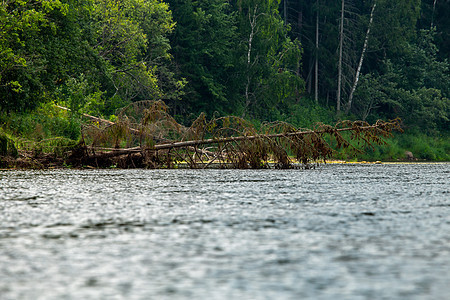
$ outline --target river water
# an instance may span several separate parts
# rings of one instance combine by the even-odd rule
[[[450,164],[384,164],[380,165],[323,165],[313,170],[84,170],[0,171],[0,299],[289,299],[449,299],[450,291]]]

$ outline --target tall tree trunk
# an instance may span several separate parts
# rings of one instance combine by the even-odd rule
[[[340,31],[339,52],[338,73],[338,77],[337,98],[337,104],[336,109],[338,114],[340,113],[341,99],[341,95],[342,75],[342,69],[343,49],[344,28],[344,18],[345,0],[341,0],[341,10]]]
[[[318,3],[319,5],[319,0],[316,0],[317,11],[316,12],[316,40],[315,59],[315,103],[318,104],[318,58],[319,38],[319,8]]]
[[[298,24],[298,39],[301,45],[302,39],[303,21],[303,11],[300,9],[298,12],[297,20]],[[300,76],[301,70],[301,66],[302,62],[300,59],[297,63],[297,75]],[[297,101],[301,100],[299,96]],[[301,47],[300,45],[299,47]]]
[[[310,66],[306,80],[306,85],[308,95],[309,94],[311,94],[312,84],[312,79],[314,68],[314,66],[311,58],[308,63],[309,67]]]
[[[302,35],[303,31],[302,33],[303,27],[303,13],[301,9],[298,13],[298,21],[297,19],[298,25],[298,38],[301,44],[302,41]]]
[[[357,86],[359,80],[361,69],[365,55],[365,54],[367,50],[371,26],[373,22],[373,19],[374,11],[376,7],[376,1],[375,1],[372,7],[368,27],[366,34],[362,51],[358,65],[356,73],[355,80],[350,93],[348,103],[347,102],[345,113],[347,114],[351,108],[352,104],[353,96]]]
[[[430,28],[432,29],[434,25],[434,19],[435,9],[437,1],[438,0],[434,0],[433,5],[433,7],[431,19],[431,24]]]
[[[249,14],[249,22],[251,31],[250,32],[248,41],[247,60],[247,81],[245,87],[245,107],[243,112],[242,117],[245,117],[245,115],[249,106],[251,101],[250,96],[250,86],[252,78],[251,77],[251,73],[252,61],[251,63],[253,40],[254,38],[257,33],[257,20],[260,15],[259,14],[257,15],[258,10],[258,6],[256,5],[253,11],[253,16],[250,11]]]

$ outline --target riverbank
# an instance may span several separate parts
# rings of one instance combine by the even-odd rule
[[[192,165],[192,161],[173,161],[172,163],[160,165],[150,164],[145,159],[145,155],[138,153],[127,154],[109,158],[101,161],[93,160],[81,164],[74,159],[79,151],[83,152],[83,148],[77,148],[77,143],[73,141],[70,143],[60,143],[59,146],[49,147],[44,152],[42,147],[36,147],[32,149],[24,150],[17,147],[13,139],[3,135],[2,151],[0,155],[0,169],[4,170],[21,169],[63,169],[67,168],[88,169],[143,169],[164,168],[183,169],[192,168],[201,169],[205,168],[214,169],[252,168],[250,165],[239,165],[223,162],[219,163],[211,159],[203,161],[199,161]],[[365,153],[359,153],[357,157],[351,157],[349,154],[336,152],[335,156],[325,161],[320,159],[316,161],[310,161],[306,164],[298,161],[294,157],[289,157],[290,167],[284,166],[284,168],[304,168],[309,169],[321,164],[395,164],[444,163],[449,161],[442,161],[419,159],[406,152],[404,153],[403,158],[391,159],[377,159],[372,156]],[[258,168],[274,169],[280,167],[275,161],[270,159],[265,162],[261,162]],[[387,144],[385,151],[392,151]]]
[[[71,150],[74,145],[78,145],[76,141],[66,140],[51,139],[53,146],[43,146],[43,143],[32,142],[28,142],[25,150],[25,143],[18,138],[10,135],[3,134],[3,142],[0,153],[0,169],[41,169],[64,168],[125,168],[149,168],[143,164],[141,159],[133,159],[133,161],[127,160],[122,157],[105,162],[100,165],[92,164],[80,165],[74,166],[72,162],[68,159],[71,154]],[[426,144],[422,141],[419,146],[408,148],[414,150],[414,152],[405,150],[397,139],[397,137],[388,140],[386,145],[377,146],[373,149],[364,149],[365,153],[346,153],[346,151],[338,152],[330,159],[325,163],[352,164],[395,163],[429,163],[446,162],[450,161],[450,150],[445,143],[435,148],[433,144]],[[177,167],[181,168],[186,167],[181,163],[177,163]],[[439,160],[434,153],[439,153]],[[216,167],[212,164],[207,167]],[[211,163],[206,160],[205,164]],[[420,152],[420,148],[425,149]],[[296,163],[297,163],[292,157],[291,159]],[[324,162],[319,160],[319,164]]]
[[[161,168],[184,169],[194,168],[199,169],[234,169],[238,168],[243,169],[251,168],[251,165],[239,165],[223,162],[219,163],[212,160],[199,161],[193,166],[191,161],[175,161],[169,164],[158,167],[145,161],[144,155],[137,153],[122,155],[110,158],[100,161],[92,160],[88,163],[80,164],[74,160],[78,152],[83,151],[83,149],[77,149],[74,142],[70,147],[68,146],[54,148],[52,152],[45,152],[40,149],[27,150],[17,149],[12,139],[8,139],[8,146],[3,145],[3,151],[0,157],[0,170],[29,169],[68,169],[72,168],[79,169],[148,169]],[[352,164],[356,165],[363,164],[419,164],[442,163],[447,163],[450,161],[434,161],[415,158],[410,156],[406,153],[402,159],[393,159],[383,160],[370,159],[365,160],[354,157],[350,159],[342,159],[346,154],[336,152],[336,156],[326,160],[309,161],[306,165],[292,157],[289,158],[290,166],[284,166],[284,168],[303,169],[311,169],[322,164]],[[258,168],[265,169],[275,169],[280,167],[275,161],[270,159],[265,162],[262,162]],[[366,154],[358,154],[363,157]]]
[[[53,153],[34,153],[30,151],[19,150],[16,157],[10,156],[0,156],[0,170],[14,170],[57,169],[145,169],[151,168],[138,161],[128,164],[123,164],[130,158],[126,157],[119,157],[110,161],[110,164],[98,166],[91,164],[73,166],[68,158],[59,157]],[[450,163],[446,161],[410,160],[406,159],[393,161],[380,161],[350,160],[332,159],[324,161],[320,160],[316,162],[312,162],[306,165],[292,158],[291,159],[292,164],[291,169],[312,169],[318,166],[326,164],[366,165],[381,164],[435,164]],[[216,163],[209,161],[196,164],[196,169],[236,169],[236,166],[232,164]],[[190,169],[191,165],[185,161],[173,163],[171,169]],[[270,161],[260,168],[267,169],[278,169],[276,162]]]
[[[47,106],[47,110],[41,108],[32,114],[20,115],[0,115],[0,168],[42,169],[53,168],[173,168],[182,167],[196,168],[211,167],[230,168],[229,163],[235,168],[268,168],[272,160],[276,160],[271,164],[276,166],[278,161],[283,169],[300,165],[308,167],[323,159],[345,163],[416,162],[450,161],[450,140],[446,135],[430,136],[415,132],[396,133],[400,128],[389,128],[393,123],[379,121],[373,125],[362,122],[343,121],[333,126],[318,124],[311,126],[312,130],[300,129],[284,122],[257,125],[242,119],[231,116],[210,120],[200,117],[188,128],[176,122],[166,111],[166,107],[160,102],[148,102],[149,110],[143,110],[144,115],[150,110],[154,119],[148,124],[145,115],[141,122],[129,123],[127,118],[111,121],[86,115],[90,118],[74,118],[68,110],[53,106]],[[299,163],[295,158],[306,163]]]

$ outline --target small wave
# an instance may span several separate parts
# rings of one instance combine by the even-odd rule
[[[37,200],[38,198],[38,196],[30,196],[28,197],[17,197],[1,199],[0,200],[7,201],[12,201],[23,202],[33,200]]]

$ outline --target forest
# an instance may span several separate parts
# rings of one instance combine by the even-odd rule
[[[330,125],[342,120],[361,120],[369,123],[400,118],[404,132],[388,139],[388,146],[372,148],[358,159],[387,160],[403,159],[407,150],[420,160],[450,160],[450,0],[346,0],[336,1],[314,0],[113,0],[2,0],[0,11],[0,136],[15,143],[17,148],[57,137],[78,141],[82,134],[83,113],[116,122],[121,108],[146,100],[163,100],[175,120],[181,124],[191,124],[202,113],[211,118],[234,116],[247,120],[257,127],[266,122],[283,121],[300,128],[309,128],[318,122]]]

